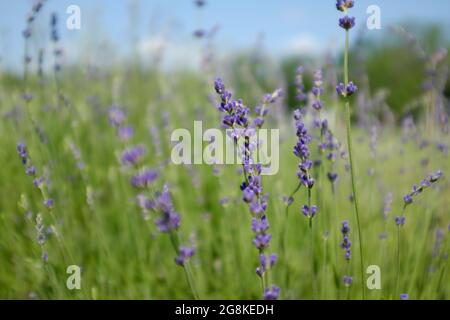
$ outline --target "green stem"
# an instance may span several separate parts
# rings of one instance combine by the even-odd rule
[[[317,295],[316,277],[315,272],[314,248],[314,244],[313,223],[313,217],[311,214],[309,218],[310,239],[310,254],[312,273],[312,281],[313,299],[316,299]],[[308,188],[308,207],[310,211],[311,209],[311,190],[312,189]]]
[[[361,231],[360,224],[359,215],[358,200],[353,161],[352,153],[351,120],[350,102],[346,96],[345,108],[346,110],[347,140],[349,157],[352,189],[354,206],[356,218],[358,233],[359,242],[360,260],[360,271],[362,291],[362,296],[364,300],[365,298],[364,273],[364,261],[362,241]],[[349,33],[350,32],[346,31],[345,45],[344,66],[344,76],[345,86],[347,86],[349,82],[348,60],[349,52]]]
[[[195,300],[199,300],[199,296],[195,286],[195,284],[192,273],[191,273],[189,261],[186,261],[183,265],[183,269],[184,269],[187,282],[193,295]],[[177,255],[179,254],[179,243],[178,232],[177,234],[175,230],[170,232],[170,237],[172,245]]]
[[[398,299],[399,295],[399,287],[400,269],[400,225],[398,225],[397,228],[397,266],[396,285],[396,296]]]

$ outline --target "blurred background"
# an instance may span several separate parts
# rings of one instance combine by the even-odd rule
[[[343,100],[336,95],[336,85],[343,80],[343,49],[345,34],[337,23],[342,14],[336,10],[336,1],[274,0],[50,0],[42,1],[0,1],[0,272],[0,298],[27,299],[105,298],[184,299],[192,297],[181,269],[173,262],[179,248],[154,225],[160,215],[152,210],[150,201],[169,185],[174,204],[183,221],[179,231],[182,243],[197,249],[192,261],[193,275],[202,298],[214,299],[261,299],[260,281],[254,272],[259,263],[246,203],[242,202],[242,172],[237,165],[176,165],[172,160],[171,134],[176,127],[192,131],[194,120],[203,120],[203,129],[221,126],[213,82],[219,76],[236,99],[241,97],[252,113],[267,100],[267,93],[284,91],[283,99],[273,99],[264,127],[280,129],[280,173],[263,177],[264,193],[269,193],[268,214],[273,240],[270,253],[280,254],[272,281],[281,288],[283,299],[360,299],[364,284],[359,275],[359,254],[355,248],[351,261],[345,260],[341,247],[341,222],[348,219],[352,228],[351,241],[357,243],[353,203],[359,197],[362,206],[361,223],[367,264],[378,264],[383,271],[383,289],[367,292],[370,299],[398,299],[402,293],[418,299],[449,299],[450,290],[448,278],[449,218],[449,134],[450,0],[356,0],[350,14],[356,16],[356,27],[350,31],[350,77],[360,90],[348,100],[352,116],[358,197],[351,189],[346,135],[348,126]],[[312,139],[310,147],[314,178],[313,201],[319,206],[312,233],[300,209],[308,200],[304,188],[298,192],[288,217],[289,196],[299,182],[296,172],[300,161],[292,152],[297,139],[292,114],[297,107],[307,108],[305,122]],[[83,270],[82,291],[66,289],[67,265],[78,264]],[[400,227],[395,220],[406,207],[403,196],[416,189],[400,238]],[[154,169],[154,184],[136,186],[133,179],[145,169]],[[369,30],[366,23],[374,6],[379,9],[380,29]],[[324,107],[320,112],[312,108],[314,74]],[[131,150],[138,150],[136,165],[130,167],[123,162]],[[433,180],[432,191],[415,187],[424,177]],[[342,281],[344,275],[354,276],[352,289]],[[328,150],[324,152],[323,130],[327,127]],[[79,9],[80,29],[72,24]],[[304,66],[302,89],[298,68]],[[444,173],[442,181],[430,178],[430,172],[439,177]],[[313,293],[316,274],[319,296]],[[299,90],[307,96],[306,102],[298,98]]]
[[[250,71],[264,89],[272,85],[268,76],[277,74],[278,79],[288,83],[294,76],[296,66],[302,62],[315,67],[332,66],[339,58],[343,43],[343,34],[336,26],[336,12],[333,1],[281,0],[277,1],[161,0],[127,0],[117,1],[60,0],[46,2],[42,12],[33,23],[33,35],[29,43],[29,54],[36,57],[41,49],[51,56],[51,46],[49,29],[50,13],[56,13],[59,18],[60,46],[63,50],[62,59],[66,71],[70,66],[104,68],[120,65],[133,65],[148,69],[159,68],[166,72],[199,70],[207,64],[211,76],[223,74],[225,70],[233,70],[238,86],[245,93],[245,79],[238,70]],[[408,1],[360,0],[352,12],[357,17],[357,28],[351,35],[355,77],[360,76],[370,80],[368,87],[372,94],[386,102],[393,112],[394,118],[398,120],[406,113],[416,113],[414,102],[427,84],[423,80],[435,58],[447,68],[449,61],[448,57],[432,57],[449,46],[450,2],[438,0],[424,2],[417,0]],[[21,0],[12,2],[4,1],[0,2],[0,47],[1,69],[13,77],[23,72],[24,42],[20,35],[27,26],[26,18],[34,1]],[[381,30],[370,30],[366,27],[367,9],[371,4],[380,7]],[[70,14],[65,11],[71,4],[80,7],[81,26],[79,30],[70,30],[65,26]],[[293,83],[288,89],[288,106],[293,107],[295,103]],[[447,80],[440,84],[445,97],[450,94],[450,89]],[[51,59],[43,59],[43,70],[52,70]]]

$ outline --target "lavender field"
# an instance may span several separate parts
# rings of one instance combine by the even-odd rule
[[[149,9],[153,1],[116,1],[129,10],[129,24],[118,19],[108,30],[108,16],[121,15],[103,1],[19,1],[15,7],[0,6],[0,58],[0,299],[385,299],[389,300],[450,299],[449,251],[450,247],[450,130],[449,35],[439,3],[433,0],[420,21],[405,20],[416,11],[390,18],[389,1],[335,0],[318,4],[287,0],[240,5],[240,1],[169,0]],[[298,20],[311,18],[301,31],[326,35],[321,48],[308,45],[286,54],[277,42],[283,31],[269,32],[284,20],[271,10],[281,6],[302,12]],[[235,163],[221,163],[225,142],[203,134],[209,129],[218,129],[238,151]],[[261,32],[268,32],[267,39],[254,31],[252,39],[242,38],[259,18],[237,19],[233,15],[262,15]],[[182,22],[158,23],[159,6],[173,5],[166,13],[167,20],[181,16]],[[270,164],[257,156],[263,144],[269,144]],[[95,19],[95,2],[103,11],[105,26]],[[267,128],[272,139],[262,142],[255,136]],[[136,24],[149,20],[152,27],[142,32]],[[409,1],[398,1],[396,13],[409,6]],[[234,49],[232,39],[250,44]],[[367,9],[374,4],[382,8],[379,22],[376,8]],[[267,9],[273,19],[262,19]],[[188,133],[182,142],[177,132]],[[205,154],[211,154],[212,162],[205,161]],[[194,127],[200,123],[200,139]],[[149,41],[139,41],[145,33]]]

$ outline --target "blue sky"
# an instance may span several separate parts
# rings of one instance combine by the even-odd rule
[[[201,27],[211,28],[216,25],[220,27],[216,40],[216,47],[222,52],[247,48],[255,44],[259,35],[264,34],[264,47],[270,54],[277,55],[296,53],[314,53],[326,49],[339,48],[342,38],[342,33],[336,25],[340,13],[335,9],[333,0],[207,0],[207,5],[199,12],[193,4],[193,0],[47,0],[44,10],[36,22],[36,32],[31,47],[35,51],[44,46],[48,38],[48,24],[50,12],[57,12],[60,17],[60,31],[67,59],[72,61],[89,55],[93,48],[101,45],[113,49],[115,56],[125,56],[130,52],[133,42],[142,55],[153,53],[159,45],[164,44],[167,54],[176,60],[194,60],[195,52],[198,48],[198,43],[192,36],[192,31]],[[386,26],[404,21],[431,22],[439,23],[447,30],[450,25],[450,0],[356,0],[356,5],[351,14],[356,16],[360,26],[364,25],[367,17],[366,10],[369,5],[377,5],[381,8],[382,31],[370,31],[369,36],[378,37],[388,30]],[[33,2],[29,0],[1,1],[0,2],[0,53],[3,67],[14,68],[20,66],[23,53],[23,40],[20,34],[25,26],[25,18]],[[65,28],[66,8],[73,3],[81,8],[81,30],[70,31]],[[131,36],[130,30],[135,30],[135,37]]]

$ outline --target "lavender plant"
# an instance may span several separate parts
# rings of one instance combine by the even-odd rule
[[[352,244],[349,238],[350,228],[349,222],[346,220],[342,222],[341,232],[343,236],[343,239],[341,243],[341,247],[345,252],[344,257],[346,261],[346,275],[344,275],[343,280],[345,287],[346,285],[347,291],[347,299],[349,296],[349,288],[352,284],[353,280],[352,276],[348,275],[350,268],[351,250],[351,246]]]
[[[442,170],[439,170],[425,178],[421,181],[419,186],[413,184],[412,190],[406,194],[403,198],[404,203],[401,216],[395,216],[394,220],[397,227],[397,267],[396,288],[397,295],[399,291],[400,281],[400,270],[401,266],[400,255],[400,242],[401,244],[400,228],[405,224],[406,220],[405,214],[407,207],[413,203],[415,197],[422,193],[425,190],[431,187],[440,180],[443,176]]]
[[[264,300],[273,300],[277,299],[280,293],[279,287],[273,285],[270,275],[270,271],[275,264],[276,258],[276,254],[269,254],[270,263],[266,263],[267,257],[267,252],[272,236],[268,231],[269,224],[266,212],[268,204],[268,195],[263,193],[262,178],[261,179],[262,164],[255,162],[253,153],[257,146],[251,139],[256,133],[256,129],[261,128],[264,122],[264,118],[268,113],[267,104],[274,103],[281,95],[281,90],[276,90],[273,94],[268,94],[263,97],[262,106],[255,107],[256,118],[252,119],[250,116],[250,109],[244,105],[242,100],[234,100],[230,91],[228,91],[220,78],[214,81],[214,88],[220,99],[218,110],[223,114],[222,119],[222,125],[226,128],[233,129],[232,135],[236,147],[240,138],[244,139],[241,156],[244,179],[240,187],[242,193],[243,201],[248,204],[252,217],[252,231],[256,234],[253,243],[259,253],[260,266],[256,268],[256,273],[261,279]]]
[[[359,243],[360,259],[360,275],[362,290],[362,296],[365,300],[364,269],[364,264],[363,245],[360,222],[357,190],[356,185],[356,179],[353,158],[352,142],[351,115],[350,104],[349,97],[353,95],[358,89],[351,80],[349,82],[349,32],[355,25],[355,18],[347,15],[349,9],[354,6],[354,0],[337,0],[336,5],[337,10],[342,12],[346,15],[339,19],[339,26],[345,30],[344,71],[343,69],[344,77],[344,82],[337,85],[336,90],[339,95],[343,97],[345,101],[347,134],[347,140],[352,187],[352,194],[357,226]]]

